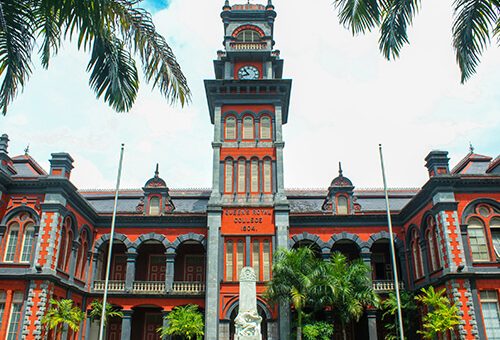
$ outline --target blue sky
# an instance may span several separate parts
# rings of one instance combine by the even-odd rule
[[[403,49],[400,60],[389,62],[379,55],[376,32],[355,38],[339,24],[330,0],[315,1],[313,9],[302,0],[274,0],[278,15],[275,28],[276,47],[285,61],[284,77],[293,79],[292,97],[288,124],[284,126],[285,150],[285,186],[290,187],[326,187],[337,174],[338,161],[342,161],[345,175],[351,179],[356,187],[381,187],[377,145],[383,142],[389,185],[393,187],[419,187],[425,183],[427,176],[423,159],[433,149],[449,150],[453,166],[468,152],[469,141],[473,143],[478,153],[495,156],[500,152],[500,49],[493,44],[484,55],[477,74],[465,85],[461,85],[451,43],[452,0],[425,1],[409,33],[411,44]],[[170,187],[209,187],[211,182],[212,140],[213,130],[206,105],[203,80],[213,78],[213,60],[222,43],[223,32],[220,14],[223,0],[172,0],[168,4],[164,1],[148,1],[144,4],[154,11],[154,21],[173,49],[187,77],[193,93],[193,102],[186,108],[172,107],[143,81],[136,105],[128,114],[118,114],[96,97],[88,87],[88,75],[85,71],[89,56],[67,44],[53,61],[49,70],[45,71],[35,61],[34,72],[23,93],[17,97],[6,117],[0,117],[0,133],[9,133],[11,156],[21,154],[29,142],[31,155],[47,168],[51,152],[66,151],[76,159],[72,179],[78,188],[113,188],[120,143],[126,143],[123,178],[123,187],[140,188],[152,174],[156,163],[160,163],[160,173]]]

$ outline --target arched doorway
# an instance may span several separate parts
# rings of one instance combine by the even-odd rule
[[[303,247],[309,247],[313,252],[317,258],[321,259],[322,257],[322,253],[321,249],[318,244],[309,240],[302,240],[297,242],[293,245],[293,249],[297,249]]]
[[[354,242],[350,240],[344,239],[338,241],[334,243],[331,249],[331,253],[338,252],[339,252],[346,256],[348,260],[352,261],[352,260],[360,258],[360,249],[358,245]]]
[[[163,317],[162,308],[152,305],[141,305],[133,308],[132,325],[131,339],[138,340],[161,340],[161,338],[157,330],[157,329],[163,325]]]
[[[261,327],[262,340],[269,340],[278,339],[273,336],[274,328],[274,322],[271,318],[271,314],[270,313],[265,306],[262,306],[262,303],[259,301],[257,308],[259,314],[262,318]],[[239,310],[239,306],[237,304],[230,313],[229,338],[231,340],[235,340],[235,326],[234,321],[238,314]]]

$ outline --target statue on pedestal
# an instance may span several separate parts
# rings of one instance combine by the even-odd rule
[[[235,321],[235,330],[236,328],[235,340],[262,340],[261,329],[261,325],[262,317],[259,316],[257,309],[256,286],[256,277],[254,269],[251,267],[244,267],[241,272],[240,277],[239,311]]]

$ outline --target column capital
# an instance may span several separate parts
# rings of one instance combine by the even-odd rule
[[[121,310],[121,311],[123,314],[123,318],[132,318],[134,311],[132,310]]]

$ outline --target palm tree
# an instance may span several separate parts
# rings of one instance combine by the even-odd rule
[[[379,301],[379,297],[374,291],[369,276],[370,272],[370,268],[364,264],[362,260],[355,260],[351,262],[341,253],[335,252],[331,257],[331,261],[324,263],[324,269],[323,282],[316,286],[321,292],[321,294],[315,293],[319,299],[323,299],[322,303],[326,306],[330,306],[334,315],[340,322],[342,330],[343,340],[347,339],[346,330],[346,325],[352,321],[358,321],[367,307],[372,306],[378,306]]]
[[[297,312],[297,340],[302,340],[302,326],[303,310],[313,300],[313,294],[315,290],[315,286],[318,281],[322,262],[316,258],[312,249],[308,247],[301,247],[297,249],[281,249],[277,251],[274,257],[272,270],[273,276],[267,287],[266,298],[272,302],[291,302]]]
[[[338,15],[340,23],[351,30],[353,34],[364,33],[378,27],[380,28],[379,49],[388,60],[397,58],[402,47],[409,42],[407,30],[420,6],[420,0],[334,0],[334,5],[339,11]],[[500,45],[500,0],[454,0],[454,10],[455,16],[452,29],[453,35],[453,44],[457,60],[461,73],[461,83],[467,81],[475,72],[482,53],[488,45],[492,37],[497,37]]]
[[[103,306],[102,307],[102,302],[98,300],[93,300],[90,305],[91,306],[91,310],[89,314],[90,317],[92,321],[99,320],[101,319]],[[106,322],[111,318],[116,317],[123,318],[123,312],[117,309],[112,305],[108,303],[107,305],[106,303],[106,315],[105,322]]]
[[[156,330],[162,337],[173,336],[181,336],[187,338],[188,340],[195,339],[200,340],[204,334],[204,327],[203,316],[199,310],[197,305],[189,305],[176,307],[166,316],[166,320],[168,320],[168,326],[161,327]]]
[[[48,325],[49,330],[54,330],[54,337],[56,340],[62,326],[66,325],[76,332],[80,329],[80,324],[83,320],[85,316],[84,312],[80,310],[80,308],[73,305],[73,301],[70,299],[66,299],[58,300],[50,299],[50,304],[51,306],[43,317],[41,322]]]
[[[133,55],[137,55],[141,61],[146,81],[152,83],[172,103],[180,102],[182,106],[190,97],[190,89],[173,52],[162,35],[158,33],[148,12],[136,6],[137,0],[0,0],[0,75],[3,79],[0,89],[0,110],[5,115],[9,105],[26,84],[32,72],[32,59],[35,47],[35,41],[40,43],[39,53],[43,67],[47,68],[51,59],[65,40],[76,41],[78,48],[90,52],[90,60],[86,68],[90,75],[89,84],[99,98],[103,96],[104,100],[114,109],[119,112],[129,111],[136,98],[139,86],[139,79],[136,65]]]

